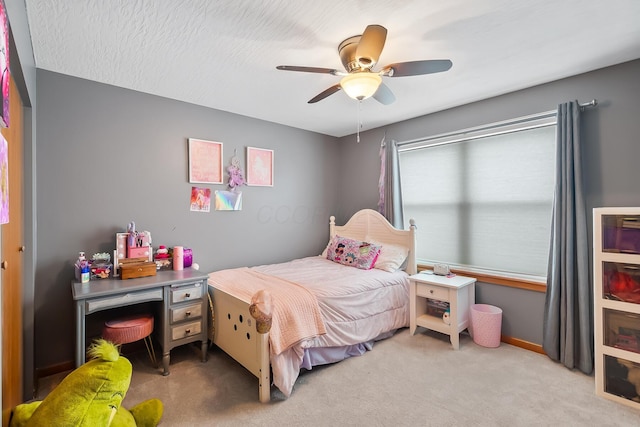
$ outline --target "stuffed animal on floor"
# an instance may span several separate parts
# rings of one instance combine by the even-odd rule
[[[104,340],[99,340],[90,347],[89,354],[92,359],[66,376],[42,401],[36,401],[19,405],[14,408],[9,426],[14,427],[43,426],[85,426],[134,427],[138,426],[156,427],[162,417],[163,405],[159,399],[151,399],[143,402],[128,410],[120,406],[130,385],[132,370],[131,363],[124,357],[120,356],[117,347],[113,344]]]

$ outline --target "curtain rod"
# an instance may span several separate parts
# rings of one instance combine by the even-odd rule
[[[594,107],[598,105],[598,103],[597,99],[592,99],[591,101],[584,103],[580,103],[579,105],[582,111],[583,109],[590,107]]]
[[[467,129],[459,130],[454,132],[435,135],[430,137],[423,137],[396,143],[399,147],[420,142],[425,142],[430,140],[439,139],[450,136],[465,134],[473,131],[484,130],[489,130],[493,128],[503,126],[509,124],[520,123],[524,121],[531,121],[556,116],[557,112],[557,109],[521,117],[490,124]],[[597,99],[591,99],[593,100],[583,103],[578,103],[581,111],[587,108],[594,107],[598,105]]]

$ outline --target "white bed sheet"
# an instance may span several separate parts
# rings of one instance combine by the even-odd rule
[[[304,286],[316,295],[327,333],[301,342],[278,355],[271,354],[271,361],[274,383],[285,395],[289,396],[300,371],[305,349],[319,347],[337,347],[357,344],[373,340],[386,332],[409,326],[409,275],[403,271],[389,272],[376,269],[364,270],[338,264],[320,256],[314,256],[283,263],[253,267],[257,271],[292,281]]]

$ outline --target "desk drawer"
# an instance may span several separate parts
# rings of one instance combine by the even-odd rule
[[[432,285],[421,283],[416,283],[416,295],[420,297],[425,297],[439,300],[444,301],[449,301],[449,293],[448,289]]]
[[[176,303],[186,301],[201,299],[202,295],[202,284],[200,283],[194,284],[196,285],[182,287],[171,290],[171,303]]]
[[[186,319],[195,318],[201,317],[202,313],[202,304],[198,303],[199,304],[194,304],[177,308],[171,308],[171,322],[173,323],[181,321]]]
[[[172,340],[178,340],[192,336],[200,334],[201,330],[201,322],[200,321],[196,322],[193,322],[182,325],[175,326],[171,328],[171,332]]]
[[[118,307],[149,301],[159,301],[163,300],[163,289],[161,288],[135,292],[131,292],[110,297],[87,300],[85,308],[86,314],[105,309],[114,307]]]

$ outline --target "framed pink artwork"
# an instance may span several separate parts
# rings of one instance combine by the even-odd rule
[[[9,194],[8,171],[8,144],[5,138],[0,133],[0,196],[1,200],[0,207],[0,224],[5,224],[9,222]]]
[[[188,142],[189,160],[189,183],[221,184],[223,179],[223,168],[222,164],[223,144],[218,142],[189,138]]]
[[[9,55],[9,25],[4,0],[0,0],[0,70],[1,74],[0,81],[1,98],[0,115],[0,125],[4,127],[9,127],[9,84],[10,80]]]
[[[273,186],[274,160],[274,152],[273,150],[251,147],[247,147],[247,184],[251,186]]]

